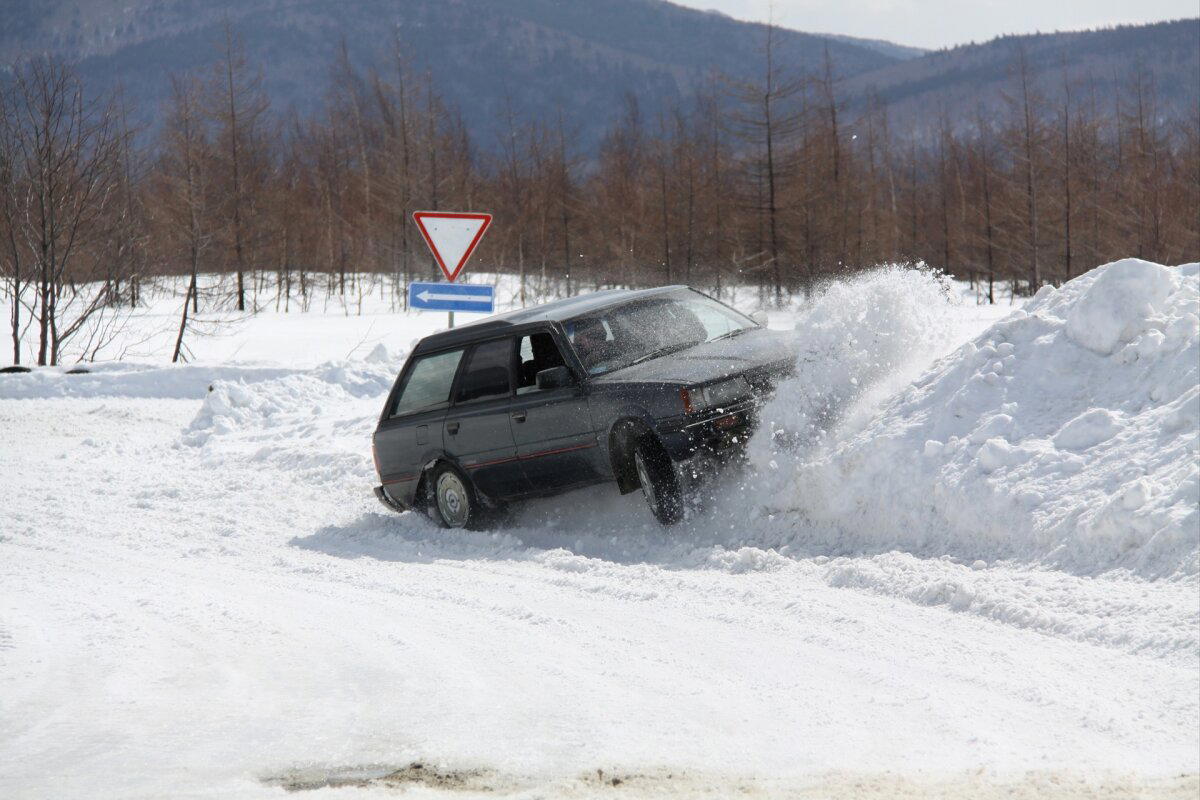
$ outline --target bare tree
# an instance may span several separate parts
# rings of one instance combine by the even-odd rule
[[[783,260],[785,247],[781,219],[780,196],[783,182],[787,174],[782,154],[794,139],[801,126],[801,116],[792,105],[803,86],[802,82],[785,76],[774,55],[776,29],[773,24],[767,24],[764,45],[764,70],[760,82],[735,84],[734,95],[741,107],[731,115],[734,126],[741,136],[756,152],[749,163],[752,182],[762,188],[753,210],[765,217],[765,264],[769,267],[776,306],[783,303]]]
[[[18,133],[17,98],[4,87],[0,87],[0,235],[3,239],[0,255],[0,274],[4,278],[10,302],[10,325],[14,365],[21,364],[21,343],[22,337],[21,312],[24,294],[31,277],[23,269],[25,261],[25,250],[22,239],[18,197],[25,196],[28,190],[20,176],[16,161],[18,157],[17,140]]]
[[[183,358],[184,340],[189,320],[189,311],[199,313],[198,280],[202,253],[208,244],[211,234],[207,231],[209,183],[209,165],[212,159],[211,147],[204,123],[199,85],[193,79],[171,76],[172,93],[166,123],[161,134],[161,157],[157,174],[160,181],[160,202],[156,204],[157,212],[187,261],[187,286],[172,357],[173,364]]]
[[[236,301],[238,311],[246,311],[245,274],[247,270],[247,246],[246,218],[249,192],[257,188],[252,170],[248,169],[256,160],[252,150],[258,146],[262,122],[269,104],[261,88],[261,75],[250,72],[242,42],[227,19],[223,25],[219,56],[210,83],[209,114],[218,126],[217,137],[221,144],[220,161],[224,173],[234,269],[236,274]]]
[[[1074,157],[1072,151],[1072,82],[1064,59],[1062,66],[1062,103],[1060,116],[1061,154],[1063,205],[1062,217],[1063,223],[1063,280],[1070,280],[1073,276],[1073,259],[1072,218],[1074,213],[1072,192],[1073,184],[1072,168]]]
[[[560,108],[557,116],[552,167],[553,190],[561,236],[562,271],[565,283],[565,292],[568,296],[572,294],[571,272],[573,268],[572,247],[572,237],[573,210],[575,203],[575,181],[573,172],[577,165],[577,159],[569,149],[567,143],[567,128]]]
[[[57,60],[35,59],[15,73],[14,121],[10,126],[13,181],[25,189],[14,199],[18,246],[25,249],[36,283],[36,315],[38,327],[37,364],[57,364],[69,340],[110,308],[111,297],[106,288],[89,285],[88,281],[98,276],[94,257],[97,242],[107,234],[108,215],[119,185],[121,144],[112,99],[88,100],[73,68]]]
[[[979,178],[979,185],[981,196],[983,232],[987,281],[987,297],[989,305],[995,303],[994,283],[996,275],[995,240],[995,231],[993,219],[993,202],[992,173],[994,169],[992,161],[992,145],[993,131],[982,110],[978,109],[977,114],[978,140],[975,149],[975,156]]]
[[[1016,72],[1019,91],[1020,135],[1021,147],[1016,155],[1022,166],[1027,213],[1028,247],[1028,291],[1031,295],[1039,289],[1042,281],[1039,247],[1038,184],[1036,177],[1038,156],[1041,142],[1039,110],[1035,107],[1040,101],[1033,84],[1033,78],[1024,46],[1020,45],[1017,50]]]

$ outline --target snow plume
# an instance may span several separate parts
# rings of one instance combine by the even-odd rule
[[[767,467],[782,454],[796,458],[825,439],[835,429],[842,431],[862,426],[876,404],[913,379],[936,358],[962,339],[955,313],[959,302],[948,280],[932,270],[891,265],[845,281],[832,282],[822,287],[798,314],[794,334],[799,351],[795,377],[784,383],[762,414],[762,428],[751,443],[752,460],[760,467]]]
[[[973,558],[1009,558],[1040,562],[1088,575],[1121,567],[1147,577],[1197,575],[1200,519],[1200,283],[1196,264],[1175,268],[1129,259],[1097,268],[1057,289],[1045,286],[1032,301],[937,363],[863,424],[842,424],[786,467],[788,505],[803,521],[795,540],[846,550],[897,550]],[[794,403],[791,419],[812,425],[814,405],[804,383],[826,381],[841,402],[863,396],[862,379],[901,374],[896,362],[919,341],[931,311],[923,304],[891,309],[887,315],[916,313],[918,322],[898,324],[893,341],[879,336],[870,305],[850,316],[881,343],[865,349],[884,354],[859,356],[836,345],[847,333],[821,314],[818,300],[810,327],[831,361],[846,361],[813,369],[802,357],[799,380],[782,390],[773,411]]]

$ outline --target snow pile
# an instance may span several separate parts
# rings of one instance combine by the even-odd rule
[[[801,455],[788,475],[796,508],[810,525],[797,539],[818,539],[850,549],[896,549],[973,558],[1015,558],[1042,562],[1086,574],[1122,567],[1148,577],[1197,574],[1200,525],[1200,280],[1196,264],[1173,268],[1131,259],[1097,268],[1056,290],[1046,286],[1031,302],[939,362],[917,382],[889,400],[865,426],[844,426]],[[899,351],[884,342],[884,362]],[[814,378],[801,359],[801,380]],[[811,402],[801,397],[802,420]],[[795,402],[794,394],[775,403]]]
[[[290,479],[304,480],[352,496],[362,494],[373,478],[369,446],[371,431],[386,392],[395,376],[392,368],[381,364],[361,362],[337,362],[263,382],[215,381],[194,418],[180,439],[184,445],[202,449],[210,469],[252,462],[286,471]]]
[[[269,426],[270,420],[287,412],[302,408],[311,418],[322,415],[321,405],[365,398],[381,399],[390,387],[395,375],[391,368],[382,364],[359,362],[331,362],[311,370],[297,371],[257,383],[249,383],[243,380],[216,380],[210,386],[199,411],[189,427],[189,444],[202,443],[210,433],[230,433],[249,427]]]

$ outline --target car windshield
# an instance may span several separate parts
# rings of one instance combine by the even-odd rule
[[[701,293],[693,292],[653,297],[599,310],[565,322],[567,335],[588,374],[600,375],[703,343],[733,336],[758,326],[749,318]]]

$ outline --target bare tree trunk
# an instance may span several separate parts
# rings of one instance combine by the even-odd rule
[[[565,142],[565,133],[561,108],[558,117],[557,136],[558,153],[557,151],[558,183],[559,216],[562,232],[563,269],[565,282],[565,295],[569,297],[573,295],[571,280],[572,265],[570,228],[571,218],[570,211],[571,179]]]
[[[668,203],[667,168],[665,133],[660,139],[660,148],[658,169],[660,206],[660,220],[662,227],[662,253],[665,282],[670,285],[673,280],[671,258],[670,225]]]
[[[1063,117],[1063,161],[1064,219],[1064,282],[1073,278],[1072,249],[1072,167],[1071,114],[1071,93],[1070,80],[1064,63],[1064,73],[1063,84],[1064,94]]]
[[[225,51],[224,55],[229,121],[229,145],[232,175],[232,218],[237,286],[237,307],[239,311],[246,311],[244,276],[245,268],[244,261],[242,220],[242,190],[239,145],[240,134],[238,120],[238,111],[234,83],[234,50],[232,25],[226,20],[224,29],[225,37]]]
[[[987,298],[989,304],[995,304],[994,289],[995,272],[994,249],[994,232],[992,214],[992,196],[990,175],[991,171],[991,162],[989,146],[991,133],[990,128],[985,126],[983,114],[981,110],[978,116],[980,141],[979,145],[980,153],[980,167],[984,209],[985,236],[986,248],[986,261],[988,280]]]
[[[1029,281],[1028,291],[1032,295],[1040,288],[1042,280],[1039,257],[1039,237],[1038,204],[1035,175],[1035,159],[1034,128],[1036,123],[1032,107],[1030,82],[1030,73],[1024,48],[1018,50],[1018,63],[1023,115],[1023,132],[1026,200],[1030,257],[1028,277]]]
[[[172,357],[172,363],[176,363],[180,360],[184,336],[188,321],[189,302],[194,303],[197,292],[196,277],[195,267],[193,267],[183,305],[179,327]]]

